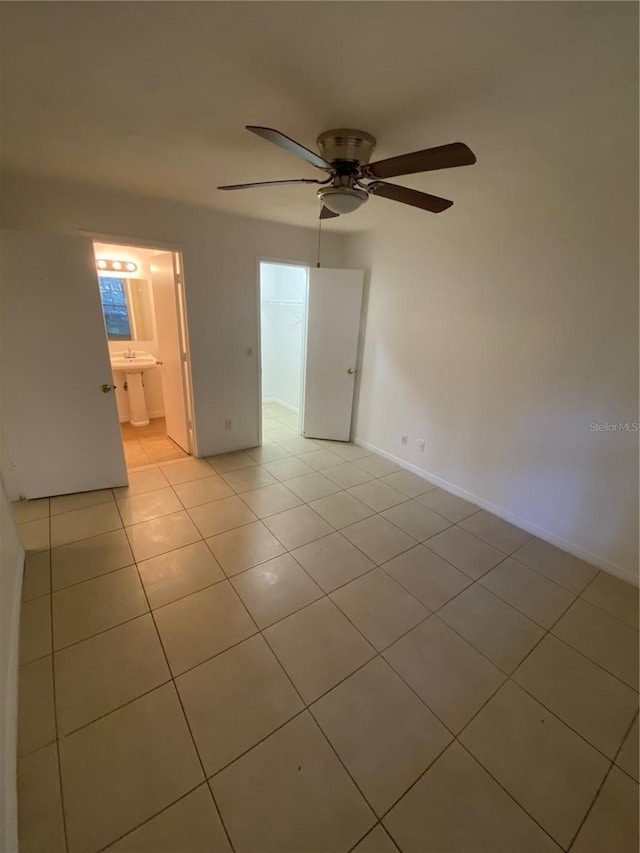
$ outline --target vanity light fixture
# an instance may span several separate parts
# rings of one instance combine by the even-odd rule
[[[126,261],[103,259],[97,259],[97,269],[104,271],[109,271],[120,272],[125,271],[130,272],[134,272],[138,269],[137,264],[131,261]]]

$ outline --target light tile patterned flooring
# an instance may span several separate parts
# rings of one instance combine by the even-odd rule
[[[189,455],[167,436],[165,418],[153,418],[146,427],[133,427],[129,422],[121,423],[121,432],[127,468],[131,469],[152,463],[160,463],[181,458],[185,458]]]
[[[576,853],[635,853],[638,848],[638,591],[357,446],[300,439],[292,430],[290,415],[266,406],[264,447],[205,460],[190,458],[133,470],[128,488],[19,503],[16,513],[27,548],[20,649],[19,824],[21,851],[190,853],[194,851],[412,853],[537,853],[570,849]]]

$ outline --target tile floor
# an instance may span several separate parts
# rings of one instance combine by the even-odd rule
[[[17,504],[16,513],[28,552],[25,572],[20,651],[19,826],[21,851],[88,853],[101,850],[170,853],[233,851],[237,853],[392,853],[536,853],[565,850],[581,853],[635,853],[638,848],[638,591],[355,445],[303,440],[275,407],[266,406],[264,447],[204,460],[187,458],[132,469],[129,487]]]
[[[132,427],[129,422],[121,423],[121,431],[126,463],[129,469],[153,463],[161,463],[175,459],[184,458],[189,455],[167,436],[165,418],[153,418],[147,427]]]

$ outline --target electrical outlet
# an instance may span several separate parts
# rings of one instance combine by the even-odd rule
[[[408,435],[406,434],[402,434],[401,437],[401,444],[405,446],[408,444]]]
[[[228,431],[229,430],[231,430],[232,426],[232,420],[230,419],[225,419],[224,424],[224,429]]]
[[[417,449],[421,452],[423,452],[425,448],[425,440],[423,439],[418,439],[417,442]]]

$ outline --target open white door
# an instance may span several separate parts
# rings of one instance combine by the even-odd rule
[[[2,370],[2,422],[7,455],[14,470],[14,480],[22,497],[35,498],[126,485],[128,481],[121,438],[92,243],[88,238],[3,230],[0,236],[2,292],[0,350]]]
[[[346,441],[350,439],[356,361],[361,312],[364,271],[360,270],[326,269],[310,269],[309,282],[303,422],[303,433],[306,437]]]
[[[162,383],[167,435],[188,453],[192,452],[189,439],[189,426],[188,403],[185,372],[187,356],[181,328],[177,286],[178,282],[178,274],[175,268],[175,255],[170,252],[163,252],[153,256],[151,263],[151,275],[159,356],[162,366]]]

